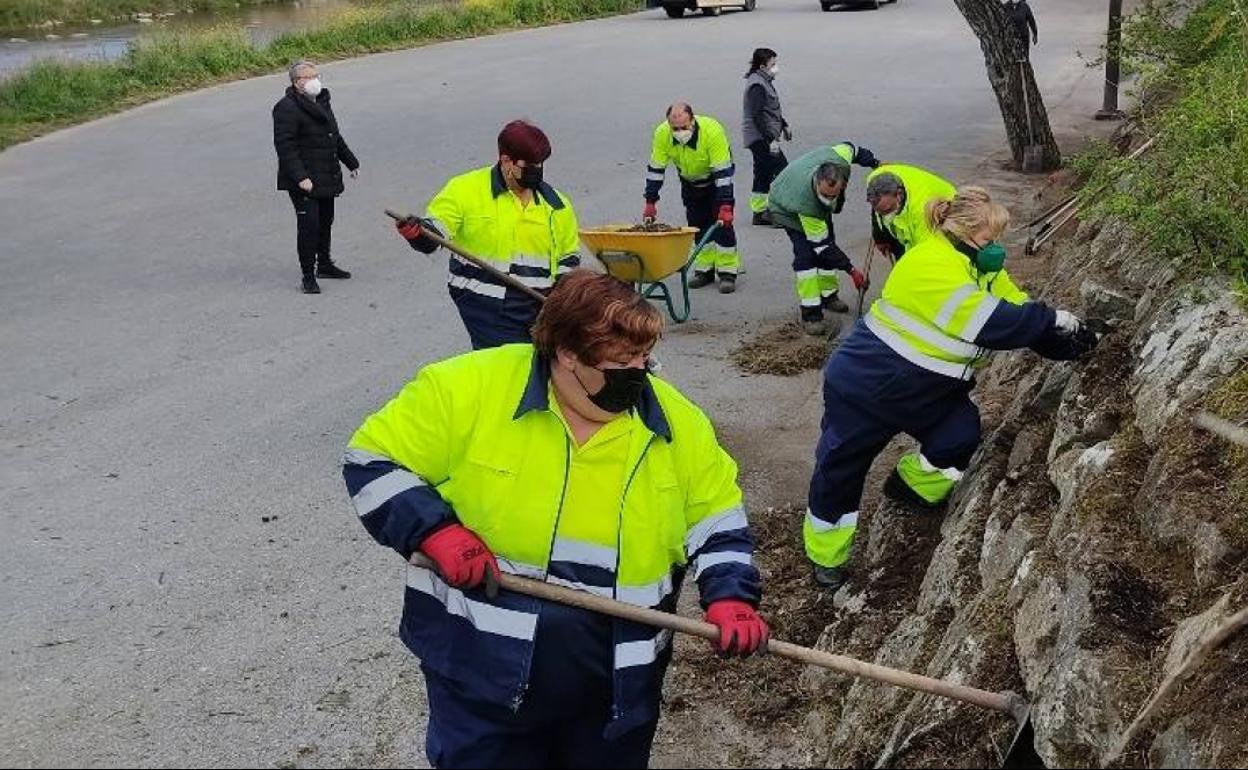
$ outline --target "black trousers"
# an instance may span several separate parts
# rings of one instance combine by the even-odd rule
[[[318,264],[325,267],[331,263],[331,231],[334,218],[334,198],[313,198],[300,191],[288,191],[293,206],[297,217],[297,250],[300,264],[304,274],[313,274]]]
[[[748,145],[753,157],[753,170],[752,193],[764,195],[768,194],[772,183],[778,174],[787,166],[788,162],[783,152],[775,154],[771,153],[769,143],[760,140]]]

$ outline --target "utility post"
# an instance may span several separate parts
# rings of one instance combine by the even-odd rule
[[[1118,96],[1120,72],[1120,58],[1122,11],[1122,0],[1109,0],[1109,12],[1107,40],[1104,95],[1102,109],[1096,113],[1096,119],[1101,120],[1121,119],[1124,115],[1118,106]]]

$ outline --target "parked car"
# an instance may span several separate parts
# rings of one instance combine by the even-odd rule
[[[819,0],[823,11],[832,11],[835,6],[847,6],[866,7],[873,10],[877,10],[886,2],[896,3],[899,0]]]
[[[647,7],[662,7],[670,18],[681,18],[686,11],[693,12],[698,11],[707,16],[717,16],[725,9],[736,9],[746,11],[753,11],[756,6],[756,0],[647,0]]]

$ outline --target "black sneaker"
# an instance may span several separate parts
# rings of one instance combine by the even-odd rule
[[[724,294],[730,294],[735,292],[736,288],[736,274],[731,274],[721,273],[719,277],[719,293]]]
[[[812,564],[814,582],[821,588],[834,592],[847,582],[849,575],[848,570],[843,567],[824,567],[816,564]]]
[[[753,214],[751,224],[755,226],[760,226],[769,227],[773,226],[773,222],[768,213],[764,211],[765,212],[757,212]]]
[[[316,272],[316,277],[330,279],[347,279],[351,278],[351,273],[340,268],[332,262],[329,262],[319,266]]]
[[[894,469],[883,486],[883,492],[886,497],[904,508],[916,513],[927,513],[942,507],[945,502],[932,503],[921,496],[908,486],[901,477],[898,471]]]
[[[315,278],[312,274],[305,274],[302,279],[302,284],[301,289],[304,294],[317,294],[321,293],[320,287]]]
[[[848,305],[840,299],[838,295],[834,294],[822,297],[822,307],[830,312],[841,313],[847,313],[849,309]]]
[[[707,270],[705,271],[696,271],[693,277],[689,282],[689,287],[695,289],[707,286],[714,282],[714,270]]]

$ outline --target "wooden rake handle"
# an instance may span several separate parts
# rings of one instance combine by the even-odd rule
[[[524,293],[534,299],[540,304],[545,302],[545,296],[512,276],[501,271],[483,259],[468,252],[452,242],[440,236],[429,228],[423,228],[422,235],[441,247],[445,248],[481,269],[503,283]],[[404,222],[411,217],[399,214],[386,208],[385,213],[397,222]]]
[[[1011,692],[996,693],[953,683],[777,640],[770,640],[767,649],[768,653],[793,661],[891,685],[960,701],[1010,715],[1021,723],[1027,719],[1028,705],[1020,696]],[[721,634],[715,625],[674,614],[641,607],[579,591],[502,572],[499,583],[501,588],[516,593],[594,612],[616,618],[718,642]],[[437,570],[430,560],[418,553],[411,560],[415,566]]]

